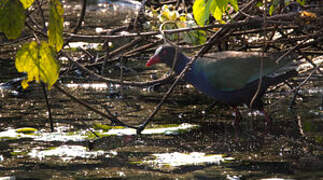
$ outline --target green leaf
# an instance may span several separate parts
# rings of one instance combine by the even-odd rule
[[[256,7],[260,7],[264,5],[265,4],[261,1],[259,1],[256,3]]]
[[[16,57],[15,66],[16,64],[16,69],[20,72],[24,72],[28,73],[28,78],[22,82],[23,89],[24,88],[28,87],[28,83],[34,80],[38,82],[42,81],[47,84],[49,89],[51,88],[58,78],[59,72],[59,65],[55,58],[56,53],[50,45],[46,42],[42,41],[40,45],[33,41],[32,42],[24,44],[22,48],[17,52]]]
[[[298,3],[302,6],[306,5],[305,4],[305,1],[307,0],[297,0]]]
[[[57,52],[61,50],[63,46],[63,20],[64,22],[63,15],[64,11],[62,5],[59,0],[51,0],[50,3],[50,10],[49,25],[48,32],[49,44],[55,48]]]
[[[17,0],[0,0],[0,32],[4,32],[4,33],[8,39],[15,39],[19,37],[24,27],[25,19],[25,11],[21,3]]]
[[[219,1],[213,1],[212,5],[210,6],[212,7],[211,12],[214,18],[221,23],[225,23],[224,22],[222,19],[223,14],[225,10],[225,9],[223,8],[227,6],[227,2]],[[226,3],[225,5],[223,4]]]
[[[108,131],[114,127],[107,125],[106,125],[99,123],[95,123],[93,124],[94,128],[94,129],[99,130],[103,130],[107,132]]]
[[[275,10],[276,10],[279,5],[279,0],[273,0],[271,5],[269,9],[269,15],[271,16]]]
[[[193,8],[193,12],[194,18],[199,26],[204,26],[208,20],[209,19],[210,11],[209,9],[211,1],[214,1],[212,0],[208,0],[206,4],[205,0],[196,0],[194,3]]]
[[[20,0],[21,4],[22,3],[24,8],[27,9],[28,8],[33,4],[34,0]]]
[[[224,22],[222,19],[223,14],[227,11],[228,4],[230,3],[232,7],[233,7],[235,11],[238,11],[238,5],[237,0],[196,0],[194,3],[193,7],[193,11],[194,17],[198,25],[203,26],[206,24],[209,18],[209,15],[212,14],[215,19],[221,23],[225,23]]]
[[[269,9],[269,15],[271,16],[273,13],[275,9],[274,4],[272,4]]]

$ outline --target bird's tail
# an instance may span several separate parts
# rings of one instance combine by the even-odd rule
[[[265,81],[267,82],[269,86],[278,84],[283,82],[288,79],[292,77],[294,77],[298,75],[298,72],[296,70],[292,70],[290,71],[289,71],[283,74],[279,75],[275,77],[270,77]]]

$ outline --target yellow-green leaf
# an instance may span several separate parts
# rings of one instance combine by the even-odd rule
[[[273,13],[275,9],[275,8],[274,4],[272,4],[269,9],[269,15],[271,16]]]
[[[225,23],[222,19],[224,11],[223,7],[224,7],[222,3],[219,2],[221,1],[213,1],[212,6],[211,12],[214,18],[221,23]]]
[[[34,0],[20,0],[21,4],[22,3],[24,8],[27,9],[28,8],[33,4]]]
[[[210,13],[210,9],[209,9],[211,1],[214,1],[212,0],[208,0],[206,3],[205,0],[196,0],[193,5],[193,12],[194,18],[199,26],[204,26],[208,20],[209,18]]]
[[[302,6],[306,5],[305,4],[305,0],[297,0],[298,3]]]
[[[234,9],[236,11],[239,9],[238,6],[237,0],[196,0],[194,3],[193,7],[193,11],[194,17],[198,25],[203,26],[208,22],[209,16],[211,14],[212,14],[214,18],[218,21],[222,23],[224,23],[224,21],[222,19],[223,14],[227,11],[228,4],[230,3],[231,5]]]
[[[273,0],[271,5],[269,9],[269,15],[271,16],[275,10],[276,10],[279,5],[279,0]]]
[[[259,1],[256,3],[256,7],[258,7],[258,8],[264,5],[265,4],[261,1]]]
[[[64,22],[63,15],[64,11],[62,5],[59,0],[50,0],[50,8],[49,25],[48,32],[49,44],[55,48],[57,52],[61,50],[63,46],[63,20]]]
[[[16,57],[15,66],[16,64],[16,69],[20,72],[25,72],[28,74],[28,78],[21,83],[24,88],[28,87],[28,82],[34,81],[39,82],[41,81],[47,84],[49,89],[51,88],[58,78],[59,72],[59,65],[55,58],[56,53],[50,45],[46,42],[41,42],[41,44],[37,44],[34,40],[32,42],[24,44],[22,48],[17,52]]]
[[[22,128],[16,129],[16,131],[17,133],[30,134],[34,133],[39,130],[37,130],[37,129],[29,127],[24,127],[26,128]]]
[[[8,39],[15,39],[19,37],[24,27],[25,19],[25,11],[22,5],[19,0],[0,0],[0,32],[4,32],[4,33]]]

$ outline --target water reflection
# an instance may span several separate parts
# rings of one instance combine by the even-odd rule
[[[92,1],[88,1],[87,10],[88,17],[97,16],[99,16],[105,19],[101,22],[112,25],[116,25],[125,24],[129,22],[129,18],[133,17],[137,14],[139,9],[140,9],[141,3],[137,1],[129,0],[90,0]]]

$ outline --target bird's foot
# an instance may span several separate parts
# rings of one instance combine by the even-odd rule
[[[144,129],[145,127],[144,123],[143,125],[138,126],[136,130],[136,134],[139,135],[141,135],[141,133]]]
[[[263,112],[265,119],[265,130],[267,133],[271,130],[272,126],[272,120],[270,116],[263,110],[262,112]]]
[[[235,111],[235,119],[233,123],[233,126],[236,128],[240,128],[240,121],[242,120],[242,116],[240,112],[237,107],[233,107]]]
[[[233,123],[231,124],[236,127],[240,127],[240,125],[241,117],[237,118],[236,116],[235,119]]]

